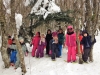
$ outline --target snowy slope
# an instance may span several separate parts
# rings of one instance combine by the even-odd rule
[[[85,64],[85,63],[81,65],[82,64],[74,63],[68,63],[63,60],[66,60],[66,56],[67,50],[65,49],[63,49],[63,54],[62,58],[57,58],[56,61],[50,61],[52,60],[48,57],[46,57],[46,56],[40,59],[34,58],[30,56],[32,55],[30,55],[27,57],[25,57],[25,61],[27,72],[25,75],[100,75],[100,66],[99,68],[100,62],[100,33],[99,36],[96,37],[97,41],[97,42],[94,47],[94,61],[93,63]],[[13,75],[11,74],[16,75],[21,75],[20,68],[18,68],[17,70],[13,70],[15,69],[12,67],[11,67],[8,69],[3,69],[3,63],[0,55],[0,75]]]

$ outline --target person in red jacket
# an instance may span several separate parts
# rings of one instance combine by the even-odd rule
[[[72,27],[71,25],[67,27],[67,30],[66,39],[65,43],[68,49],[67,58],[67,62],[75,62],[76,60],[76,33],[74,32],[73,25]]]
[[[35,53],[37,48],[39,44],[40,38],[40,32],[37,32],[33,38],[32,39],[32,43],[31,43],[33,46],[32,52],[32,56],[35,57]]]
[[[10,35],[8,37],[8,45],[11,45],[12,43],[12,39]]]
[[[80,35],[78,37],[81,43],[82,38],[83,38],[81,29],[78,33]],[[82,54],[83,52],[83,46],[84,45],[80,44],[80,50]],[[78,54],[78,49],[76,45],[76,54]]]
[[[8,56],[10,56],[11,50],[9,47],[11,45],[12,45],[13,42],[11,36],[9,34],[8,39],[8,46],[7,50]]]

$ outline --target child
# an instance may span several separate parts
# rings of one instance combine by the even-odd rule
[[[35,33],[37,34],[32,38],[32,43],[31,43],[33,46],[32,52],[32,56],[35,57],[35,52],[39,44],[40,38],[40,32]]]
[[[83,32],[79,30],[78,35],[79,33],[78,39],[79,37],[80,43],[82,39],[83,38],[82,33]],[[83,46],[84,45],[80,44],[80,49],[81,55],[83,52]],[[78,49],[76,45],[76,54],[78,54]]]
[[[37,49],[36,55],[37,59],[39,57],[43,57],[44,55],[44,48],[46,44],[45,39],[45,35],[43,34],[41,34],[41,38]]]
[[[12,45],[12,39],[10,35],[8,37],[8,46],[7,50],[8,56],[10,56],[11,50],[9,47],[9,45]]]
[[[52,34],[50,29],[47,30],[46,41],[46,54],[49,55],[49,43],[52,38]]]
[[[24,42],[24,38],[20,37],[19,40],[21,46],[23,51],[23,53],[26,57],[28,55],[27,48]]]
[[[67,28],[66,41],[65,40],[66,45],[68,48],[67,61],[68,62],[75,62],[76,60],[76,35],[74,31],[73,26],[68,26]]]
[[[83,38],[81,42],[82,45],[83,43],[83,49],[84,47],[83,52],[83,57],[82,55],[83,61],[87,63],[87,62],[89,55],[92,45],[96,42],[96,40],[95,38],[93,42],[91,42],[91,37],[85,30],[83,33]]]
[[[53,39],[49,41],[51,42],[50,43],[49,46],[50,44],[51,57],[52,60],[55,61],[56,57],[59,57],[59,53],[58,50],[59,52],[58,43],[58,39],[57,32],[53,32],[52,35]]]
[[[63,55],[62,54],[62,46],[64,42],[64,37],[63,30],[61,29],[59,29],[58,38],[59,49],[60,51],[59,52],[59,56]]]
[[[9,46],[10,50],[11,48],[10,60],[11,66],[14,66],[16,62],[17,58],[16,57],[17,51],[17,47],[15,41],[15,39],[12,39],[12,45]]]

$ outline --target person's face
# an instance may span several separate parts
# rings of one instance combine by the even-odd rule
[[[87,33],[84,33],[85,38],[87,35]]]
[[[41,36],[43,39],[45,37],[43,33]]]
[[[68,28],[68,31],[71,32],[72,32],[72,28]]]
[[[62,33],[62,30],[59,30],[59,33]]]
[[[52,32],[48,31],[48,35],[49,34]]]

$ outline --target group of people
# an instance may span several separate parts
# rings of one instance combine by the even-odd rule
[[[61,29],[60,29],[57,31],[53,32],[49,29],[48,28],[46,36],[45,34],[40,34],[40,32],[37,32],[33,37],[30,43],[30,46],[34,47],[32,48],[32,52],[31,53],[32,57],[40,58],[44,57],[44,50],[46,47],[46,55],[48,55],[54,62],[56,59],[57,58],[61,58],[62,54],[62,49],[63,47],[67,47],[68,51],[67,53],[67,57],[66,61],[69,63],[70,62],[76,62],[77,59],[76,58],[78,52],[77,47],[77,45],[76,34],[72,25],[69,25],[67,28],[67,32],[64,36],[63,30]],[[80,31],[79,35],[80,43],[80,48],[82,55],[82,57],[83,61],[87,63],[87,62],[90,52],[92,46],[96,41],[96,40],[95,38],[93,42],[91,39],[91,36],[85,31]],[[9,44],[8,48],[7,52],[8,50],[8,54],[10,58],[10,61],[11,65],[15,65],[15,68],[19,67],[20,65],[19,57],[16,44],[15,41],[15,39],[11,39],[11,36],[9,36],[8,39],[8,44]],[[19,39],[19,43],[20,42],[23,52],[24,55],[27,56],[28,52],[26,45],[25,46],[24,40],[21,36]]]
[[[11,66],[15,66],[15,70],[16,69],[20,66],[20,60],[18,50],[15,39],[13,37],[13,40],[9,34],[8,39],[8,46],[7,51],[10,61]],[[24,39],[21,37],[19,37],[19,42],[21,46],[22,50],[22,52],[26,57],[28,55],[28,51],[26,46],[24,42]]]
[[[40,32],[37,32],[35,36],[32,38],[32,42],[31,45],[33,45],[32,54],[33,57],[37,56],[35,57],[39,58],[37,57],[43,57],[44,55],[44,49],[46,46],[46,55],[50,56],[53,61],[57,58],[56,57],[58,58],[61,57],[62,53],[62,47],[67,47],[68,50],[67,55],[67,60],[65,61],[70,62],[76,62],[77,59],[76,58],[78,51],[77,45],[76,34],[74,30],[73,26],[69,25],[67,28],[67,32],[64,36],[63,30],[61,29],[57,30],[59,31],[52,32],[50,29],[47,31],[46,38],[44,34],[41,34],[40,36]],[[79,34],[80,46],[80,50],[82,54],[83,61],[86,62],[87,62],[91,49],[92,45],[96,42],[96,40],[95,38],[92,42],[91,37],[87,32],[88,31],[83,30],[85,31],[81,31],[80,29]]]
[[[40,36],[40,32],[37,32],[33,38],[32,39],[31,45],[33,45],[32,54],[33,57],[37,56],[35,57],[39,58],[37,57],[43,57],[44,55],[44,48],[46,48],[46,55],[51,56],[51,59],[54,60],[55,60],[56,57],[60,57],[62,53],[62,46],[64,42],[64,34],[62,29],[59,29],[58,32],[51,32],[51,31],[49,28],[45,37],[45,34],[41,34]]]

